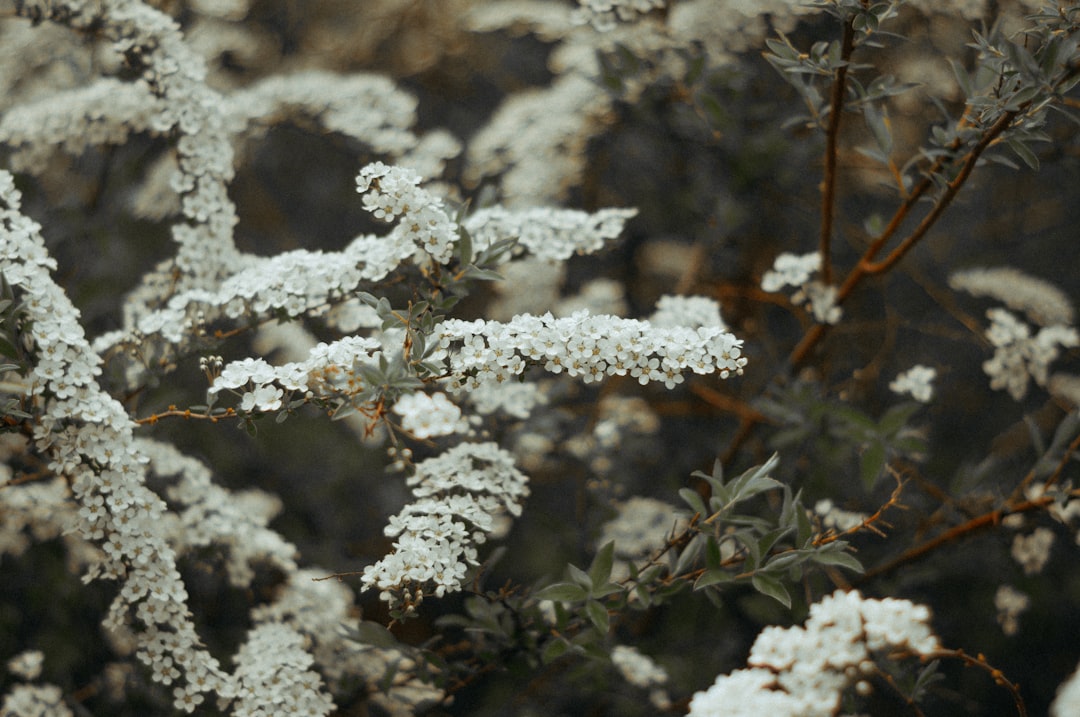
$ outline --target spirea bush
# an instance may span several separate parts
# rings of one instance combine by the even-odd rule
[[[397,0],[291,3],[250,0],[0,0],[0,715],[762,715],[1079,715],[1080,400],[1078,294],[1080,5],[1029,0],[947,2],[843,0]]]

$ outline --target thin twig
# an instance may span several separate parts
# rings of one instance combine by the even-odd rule
[[[1027,501],[1005,508],[1001,508],[985,513],[954,527],[935,537],[906,551],[899,556],[881,565],[866,571],[857,582],[863,582],[872,578],[892,572],[901,566],[919,559],[939,548],[963,537],[985,529],[997,526],[1006,515],[1027,512],[1040,509],[1053,502],[1052,496],[1044,496],[1035,500]]]

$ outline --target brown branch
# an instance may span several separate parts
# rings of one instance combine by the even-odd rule
[[[1012,697],[1019,717],[1027,717],[1026,708],[1020,692],[1019,686],[1006,678],[1001,670],[990,665],[985,656],[980,653],[974,658],[960,649],[940,649],[921,656],[922,660],[947,659],[957,659],[971,667],[976,667],[987,672],[996,684],[1008,690]]]
[[[874,258],[896,231],[914,204],[930,185],[928,177],[905,200],[881,235],[868,247],[863,256],[850,272],[837,292],[836,304],[841,305],[866,276],[882,273],[892,268],[919,241],[925,236],[951,203],[972,172],[980,156],[1009,126],[1018,114],[1020,110],[1003,113],[984,133],[977,144],[968,152],[956,177],[950,181],[930,211],[908,237],[881,262],[873,262]],[[789,356],[789,364],[794,367],[802,363],[824,334],[827,324],[814,324]]]
[[[141,425],[146,424],[153,425],[163,418],[170,417],[180,417],[186,419],[206,420],[215,423],[222,419],[234,417],[238,415],[233,408],[227,408],[221,413],[210,415],[211,414],[196,413],[189,409],[180,410],[175,406],[169,406],[168,410],[150,415],[139,419],[135,419],[134,422]]]
[[[872,578],[887,574],[908,563],[918,560],[941,547],[968,535],[997,526],[1006,515],[1031,511],[1040,509],[1053,502],[1053,497],[1045,496],[1031,501],[1027,501],[1005,508],[1000,508],[978,516],[958,525],[931,539],[906,551],[899,556],[881,565],[869,570],[860,577],[858,582],[863,582]]]
[[[837,173],[838,138],[846,90],[846,77],[849,67],[850,58],[854,48],[854,32],[853,19],[845,22],[841,43],[840,65],[836,70],[831,90],[830,111],[826,133],[826,144],[824,160],[824,174],[822,184],[822,198],[820,244],[819,250],[822,260],[822,278],[827,285],[832,283],[832,267],[830,255],[830,247],[834,216]]]

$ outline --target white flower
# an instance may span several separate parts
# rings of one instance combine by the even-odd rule
[[[529,493],[526,477],[515,468],[512,456],[492,443],[466,444],[456,446],[440,455],[417,464],[415,474],[407,479],[416,500],[390,519],[384,533],[395,539],[393,552],[364,569],[361,581],[365,589],[378,588],[381,599],[411,611],[428,592],[439,596],[459,590],[467,568],[478,563],[476,547],[496,528],[495,517],[504,512],[516,516],[521,514],[521,502]]]
[[[394,412],[402,416],[402,427],[417,438],[422,439],[450,434],[462,428],[460,408],[451,402],[445,394],[439,393],[430,396],[424,393],[417,392],[399,397],[393,408]]]
[[[952,289],[965,291],[976,297],[989,296],[1005,303],[1009,308],[1024,311],[1033,322],[1043,326],[1068,325],[1073,322],[1074,312],[1068,296],[1060,289],[1049,282],[1026,274],[1012,267],[997,267],[993,268],[975,268],[953,273],[949,279],[949,285]]]
[[[788,628],[766,627],[752,646],[747,669],[737,670],[729,675],[720,675],[710,689],[695,694],[690,705],[689,717],[748,717],[765,714],[775,717],[830,717],[838,712],[842,691],[865,670],[875,668],[868,660],[870,653],[890,648],[903,648],[919,654],[929,654],[938,648],[938,642],[928,626],[930,614],[928,609],[905,600],[887,599],[881,600],[865,599],[856,591],[838,592],[811,606],[806,625]]]
[[[1051,529],[1044,527],[1038,527],[1028,536],[1019,534],[1014,537],[1011,552],[1013,558],[1020,564],[1027,575],[1035,575],[1041,571],[1049,559],[1050,551],[1055,539],[1055,534]]]
[[[664,295],[657,301],[656,310],[649,320],[652,325],[660,327],[669,327],[684,326],[694,328],[708,326],[716,326],[726,330],[726,325],[721,317],[720,306],[715,300],[699,296],[682,296]]]
[[[927,403],[931,400],[933,392],[932,382],[936,376],[936,369],[919,364],[900,374],[889,385],[890,390],[898,394],[909,394],[919,402]]]
[[[1080,713],[1080,665],[1072,675],[1058,687],[1056,698],[1052,704],[1050,710],[1051,717],[1073,717]]]
[[[815,251],[801,256],[788,253],[782,253],[777,257],[771,270],[765,272],[762,278],[761,285],[762,290],[769,293],[778,291],[785,286],[802,287],[809,281],[811,275],[819,270],[821,266],[821,254]]]
[[[7,665],[8,669],[11,673],[24,679],[31,680],[37,679],[40,675],[44,659],[44,654],[39,650],[29,650],[23,652],[8,660]]]
[[[1005,635],[1015,635],[1019,629],[1018,617],[1030,606],[1030,597],[1026,594],[1009,585],[1000,585],[995,593],[994,604],[997,611],[997,619]]]
[[[1080,336],[1074,328],[1060,325],[1047,326],[1040,329],[1037,335],[1032,336],[1030,328],[1005,309],[997,308],[986,311],[992,323],[986,332],[986,337],[995,348],[994,356],[983,364],[984,372],[991,377],[991,388],[996,389],[1006,388],[1015,400],[1021,400],[1026,393],[1029,377],[1041,386],[1047,384],[1049,365],[1059,356],[1059,347],[1074,347],[1080,344]]]
[[[664,668],[655,663],[651,658],[643,654],[635,647],[623,645],[616,645],[613,649],[611,655],[612,662],[628,682],[636,686],[646,688],[656,685],[665,684],[668,680],[668,675]]]

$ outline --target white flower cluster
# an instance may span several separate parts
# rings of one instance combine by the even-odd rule
[[[1017,634],[1019,630],[1019,616],[1029,608],[1031,600],[1027,594],[1007,584],[999,585],[995,594],[994,605],[997,612],[997,620],[1004,634],[1010,636]]]
[[[832,717],[840,707],[842,692],[862,673],[874,670],[873,656],[888,649],[904,649],[922,655],[933,653],[940,646],[929,626],[930,612],[926,607],[897,599],[865,599],[856,591],[838,592],[811,606],[806,625],[787,628],[767,627],[760,633],[751,650],[747,668],[719,677],[709,689],[695,694],[690,704],[689,717],[749,717],[765,714],[775,717]]]
[[[615,554],[624,560],[633,561],[647,558],[664,546],[669,537],[677,534],[688,525],[687,513],[663,501],[641,496],[634,496],[616,505],[618,515],[604,524],[597,542],[598,547],[614,540]]]
[[[1018,534],[1014,536],[1011,549],[1011,554],[1014,559],[1023,569],[1026,575],[1035,575],[1040,573],[1048,561],[1055,538],[1054,530],[1044,527],[1037,527],[1028,535]]]
[[[415,123],[416,100],[384,76],[364,73],[341,75],[314,69],[287,75],[274,75],[230,95],[227,99],[226,113],[237,126],[232,128],[237,132],[275,124],[284,115],[300,115],[315,118],[327,129],[366,143],[377,153],[398,156],[416,145],[418,139],[409,129]]]
[[[1050,717],[1073,717],[1080,713],[1080,667],[1079,665],[1072,675],[1063,683],[1059,687],[1055,699],[1050,708]]]
[[[611,655],[612,662],[632,685],[643,687],[648,687],[665,684],[668,680],[668,673],[650,658],[642,653],[635,647],[623,645],[616,645],[613,649]]]
[[[612,112],[613,101],[609,93],[597,91],[594,78],[576,73],[557,77],[549,87],[516,93],[503,102],[489,122],[471,138],[466,155],[465,180],[478,184],[484,177],[500,175],[500,201],[509,206],[531,206],[556,203],[563,198],[568,189],[579,181],[586,167],[585,151],[589,138],[605,125],[604,121]]]
[[[60,688],[54,685],[38,685],[16,684],[4,698],[0,708],[0,714],[13,717],[73,717],[74,713],[63,701],[63,694]]]
[[[645,321],[605,316],[592,316],[584,311],[568,317],[556,318],[549,313],[542,316],[520,315],[508,322],[449,320],[440,326],[440,346],[446,350],[452,389],[459,391],[491,383],[504,383],[523,373],[529,365],[537,365],[552,373],[578,377],[588,384],[612,375],[633,376],[643,385],[658,380],[670,389],[683,381],[682,371],[690,370],[698,374],[718,373],[721,378],[742,374],[747,360],[740,355],[742,342],[720,327],[676,328],[658,328]]]
[[[460,431],[468,425],[462,421],[462,414],[460,408],[449,400],[443,392],[430,395],[420,392],[416,392],[399,397],[392,410],[402,417],[401,427],[417,438],[422,439],[447,435]]]
[[[825,498],[817,501],[814,506],[813,513],[817,515],[826,529],[844,532],[859,527],[868,518],[868,514],[845,510],[835,505],[832,500]]]
[[[498,384],[494,383],[481,385],[465,394],[465,398],[471,403],[474,411],[480,415],[488,415],[501,411],[515,418],[524,419],[529,417],[536,406],[547,404],[548,400],[541,386],[534,382],[510,383]]]
[[[357,177],[357,191],[362,194],[364,207],[377,218],[389,222],[401,218],[393,231],[396,239],[407,238],[429,254],[437,264],[449,262],[454,247],[459,240],[458,228],[444,209],[442,200],[420,187],[421,176],[411,169],[389,166],[381,162],[375,162],[364,167]]]
[[[590,23],[598,32],[607,32],[615,28],[617,19],[625,22],[635,20],[639,14],[646,14],[654,9],[665,7],[665,0],[578,0],[580,5],[573,15],[573,22],[580,24]]]
[[[997,308],[986,311],[991,323],[986,332],[986,337],[995,348],[994,356],[982,364],[984,371],[991,379],[991,389],[1007,389],[1012,397],[1019,401],[1026,395],[1029,377],[1041,386],[1047,384],[1049,364],[1059,356],[1059,347],[1075,347],[1080,345],[1080,336],[1075,328],[1062,325],[1044,326],[1032,337],[1030,327],[1005,309]]]
[[[356,336],[342,339],[331,344],[321,343],[310,351],[307,360],[274,366],[260,358],[247,358],[228,363],[208,390],[212,395],[226,389],[241,393],[241,409],[245,411],[277,411],[286,399],[286,392],[303,396],[350,394],[360,391],[364,385],[357,371],[357,365],[367,363],[377,356],[381,345],[376,339]]]
[[[153,124],[153,118],[161,109],[159,100],[153,96],[145,85],[129,83],[110,78],[106,78],[60,94],[47,95],[35,101],[14,107],[0,118],[0,142],[12,148],[10,165],[13,170],[21,172],[43,171],[48,165],[48,157],[59,148],[75,157],[90,147],[122,144],[131,134],[148,130]]]
[[[44,654],[39,650],[27,650],[8,660],[7,667],[10,673],[24,679],[31,680],[36,679],[40,676],[44,660]]]
[[[437,687],[417,678],[417,664],[400,650],[356,643],[349,635],[356,632],[361,624],[351,588],[339,581],[325,579],[325,573],[312,569],[296,571],[281,589],[274,602],[258,606],[252,612],[252,621],[286,624],[312,640],[311,651],[321,672],[332,688],[340,685],[347,693],[359,681],[367,685],[369,700],[391,715],[411,715],[443,698],[444,693]]]
[[[591,214],[583,211],[545,207],[528,208],[514,211],[497,206],[478,210],[464,220],[463,225],[472,238],[475,250],[482,250],[504,239],[516,238],[519,246],[525,248],[535,257],[551,261],[563,261],[576,254],[588,254],[600,250],[608,240],[615,238],[622,232],[625,222],[637,214],[637,209],[613,208],[603,209]]]
[[[1047,281],[1030,275],[1011,267],[996,267],[992,268],[976,268],[955,272],[949,278],[949,286],[955,290],[964,291],[976,297],[987,296],[1001,301],[1009,308],[1024,312],[1030,320],[1041,326],[1072,325],[1074,318],[1074,311],[1068,296],[1059,288]]]
[[[261,491],[251,490],[238,493],[231,492],[213,483],[209,469],[196,459],[184,455],[172,445],[145,439],[136,440],[137,450],[150,459],[150,469],[162,478],[176,478],[176,482],[166,488],[169,499],[180,509],[175,531],[169,539],[177,552],[182,554],[193,548],[215,545],[225,549],[224,562],[229,581],[234,587],[249,587],[254,577],[254,566],[260,563],[270,564],[287,574],[296,571],[296,548],[266,526],[281,509],[281,499]]]
[[[120,403],[101,390],[94,377],[99,371],[100,358],[92,352],[78,321],[78,311],[49,275],[56,263],[47,255],[39,226],[19,213],[20,198],[9,173],[0,171],[0,272],[23,296],[36,362],[28,378],[31,394],[45,406],[33,433],[38,450],[50,457],[49,470],[59,477],[67,477],[80,511],[71,531],[102,546],[101,558],[91,566],[86,578],[109,577],[123,581],[104,624],[112,633],[132,635],[139,659],[151,667],[154,680],[169,685],[197,667],[207,676],[196,690],[227,692],[228,679],[215,658],[194,645],[200,644],[186,603],[187,594],[176,565],[176,555],[165,534],[165,504],[145,486],[146,461],[135,448],[132,422]]]
[[[161,134],[175,130],[181,135],[177,143],[180,171],[173,179],[173,189],[181,194],[182,211],[189,223],[173,225],[173,238],[180,245],[175,264],[182,272],[175,290],[210,287],[235,262],[237,255],[231,233],[237,221],[235,208],[227,193],[227,185],[234,175],[232,148],[221,107],[223,99],[206,84],[206,63],[187,46],[177,23],[167,15],[142,3],[124,2],[102,2],[96,9],[100,14],[85,12],[85,8],[70,8],[67,13],[53,6],[59,3],[35,1],[24,3],[23,12],[44,11],[47,16],[64,20],[79,28],[90,28],[113,41],[114,51],[127,55],[144,70],[138,81],[160,100],[160,109],[151,120],[151,129]]]
[[[464,443],[416,465],[415,472],[407,481],[416,500],[390,519],[384,534],[396,538],[392,552],[363,571],[362,582],[366,589],[377,588],[380,592],[380,598],[392,604],[400,604],[407,610],[415,609],[429,590],[438,596],[459,590],[468,565],[477,565],[477,545],[485,541],[486,535],[494,530],[496,517],[505,513],[520,515],[522,501],[529,493],[526,476],[516,469],[511,455],[493,443]]]
[[[315,717],[329,714],[334,708],[333,702],[322,690],[322,680],[318,674],[310,670],[315,659],[304,648],[304,636],[285,624],[272,622],[262,624],[252,629],[236,655],[238,689],[231,713],[237,717],[260,717],[277,714],[300,715]]]
[[[650,690],[650,700],[654,706],[661,710],[667,710],[670,706],[670,699],[665,690],[659,688],[668,682],[669,678],[666,670],[646,655],[642,654],[636,647],[624,645],[616,645],[611,652],[611,659],[613,664],[630,684],[641,688]]]
[[[933,381],[936,376],[936,369],[919,364],[900,374],[889,385],[890,390],[897,394],[909,394],[919,402],[927,403],[931,400],[933,393]]]
[[[836,305],[837,288],[809,278],[821,268],[821,257],[819,252],[813,252],[800,256],[783,252],[776,259],[772,268],[763,275],[761,282],[762,291],[774,293],[786,286],[797,287],[791,298],[792,303],[798,305],[806,304],[817,322],[831,324],[836,324],[842,316],[842,309]]]
[[[664,295],[657,301],[656,310],[649,318],[649,322],[655,326],[672,328],[681,326],[693,328],[714,326],[727,330],[726,325],[721,317],[720,306],[715,300],[699,296],[684,296]]]

